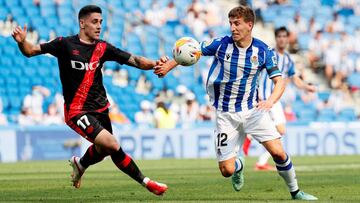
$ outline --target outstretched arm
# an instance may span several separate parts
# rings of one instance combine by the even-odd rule
[[[17,43],[19,48],[23,55],[24,55],[27,57],[29,57],[41,54],[41,50],[40,45],[34,45],[26,40],[27,28],[27,26],[25,25],[23,30],[20,26],[18,26],[13,30],[12,35],[12,36]]]
[[[276,76],[271,80],[273,81],[275,85],[272,93],[268,99],[264,101],[260,101],[258,104],[257,108],[262,110],[266,110],[266,111],[270,110],[275,103],[279,100],[283,93],[285,89],[285,83],[283,78],[279,75],[280,76]]]
[[[316,91],[316,87],[313,85],[308,84],[305,82],[299,77],[295,75],[295,76],[292,77],[292,80],[293,82],[296,86],[297,87],[300,89],[302,89],[310,92],[314,92]]]
[[[168,60],[166,63],[160,64],[154,67],[154,73],[160,77],[164,77],[168,72],[175,68],[178,64],[173,58],[172,60]]]
[[[136,67],[143,70],[148,70],[153,69],[154,66],[156,66],[157,62],[155,61],[141,56],[131,55],[126,64],[132,66]]]

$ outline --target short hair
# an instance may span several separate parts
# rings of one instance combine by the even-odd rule
[[[78,17],[79,20],[85,17],[86,17],[92,13],[100,13],[101,15],[102,11],[101,8],[95,5],[88,5],[83,7],[82,7],[79,12]]]
[[[286,35],[289,36],[289,32],[287,28],[285,26],[281,26],[281,27],[275,29],[275,32],[274,33],[276,38],[278,36],[280,32],[286,32]]]
[[[228,14],[228,18],[232,18],[239,17],[244,18],[242,19],[246,22],[252,22],[254,25],[255,21],[255,14],[253,10],[250,7],[241,5],[239,6],[234,8],[230,10],[230,12]]]

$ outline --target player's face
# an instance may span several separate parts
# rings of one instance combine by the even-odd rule
[[[230,17],[229,19],[231,34],[232,32],[232,37],[235,42],[241,41],[243,40],[250,35],[251,35],[251,31],[253,26],[253,23],[251,22],[245,22],[243,18],[241,17]]]
[[[275,39],[276,41],[276,45],[278,49],[282,49],[282,50],[286,48],[287,45],[289,40],[288,41],[288,36],[286,32],[285,31],[283,32],[279,32],[276,37]]]
[[[101,27],[103,19],[100,13],[91,13],[91,14],[84,18],[80,20],[80,25],[84,32],[87,37],[92,40],[98,40],[100,37]]]

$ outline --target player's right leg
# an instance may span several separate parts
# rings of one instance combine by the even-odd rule
[[[243,130],[239,113],[221,112],[217,112],[216,126],[215,135],[215,148],[218,161],[219,169],[221,173],[224,177],[232,177],[232,183],[233,187],[236,191],[240,191],[244,184],[244,174],[243,176],[244,168],[244,158],[238,158],[239,151],[245,138],[245,134]]]

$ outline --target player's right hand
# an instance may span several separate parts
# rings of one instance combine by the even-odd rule
[[[21,43],[25,41],[27,32],[27,25],[24,25],[24,29],[23,29],[19,26],[18,26],[13,30],[12,35],[12,36],[17,43]]]

